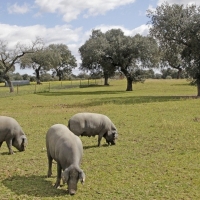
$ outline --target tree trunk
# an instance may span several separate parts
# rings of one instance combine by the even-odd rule
[[[104,75],[104,85],[109,85],[108,80],[108,75]]]
[[[10,80],[6,82],[8,83],[10,89],[10,93],[14,92],[14,88],[12,82]]]
[[[127,87],[126,91],[133,91],[132,86],[132,79],[129,77],[127,77]]]
[[[182,71],[182,69],[180,68],[178,68],[177,79],[180,79]]]
[[[59,68],[58,70],[57,68],[56,73],[59,79],[59,81],[62,81],[63,73]]]
[[[126,67],[122,67],[121,70],[121,71],[125,76],[127,80],[127,86],[126,91],[133,91],[132,84],[133,80],[130,73],[128,71]]]
[[[197,97],[200,98],[200,80],[197,80]]]
[[[2,77],[6,80],[6,81],[8,84],[10,91],[11,92],[9,93],[14,92],[14,88],[9,76],[6,75]]]
[[[104,85],[110,85],[108,84],[108,80],[109,76],[108,73],[104,71],[103,75],[104,77]]]
[[[104,85],[109,85],[108,81],[108,77],[105,77],[104,80]]]
[[[39,69],[36,69],[35,72],[36,76],[37,84],[41,84],[39,72]]]

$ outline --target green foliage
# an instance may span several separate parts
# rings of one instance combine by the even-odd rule
[[[62,44],[52,44],[48,46],[49,56],[48,60],[50,60],[51,66],[51,70],[53,71],[53,75],[58,76],[59,78],[59,80],[63,80],[65,76],[65,75],[69,75],[72,73],[72,69],[76,67],[77,65],[75,57],[71,54],[71,52],[66,45]]]
[[[80,47],[79,49],[81,56],[82,62],[81,69],[85,69],[96,73],[103,70],[104,77],[107,78],[114,74],[115,71],[118,70],[126,76],[127,80],[127,91],[132,91],[132,83],[143,81],[140,76],[137,76],[138,68],[145,68],[156,67],[159,60],[158,53],[158,47],[156,41],[152,37],[146,36],[142,36],[138,34],[132,37],[124,35],[124,32],[120,29],[112,29],[103,34],[100,30],[93,30],[92,34],[89,40],[87,40],[85,44]]]
[[[109,44],[105,37],[105,35],[99,30],[93,30],[89,40],[86,41],[85,44],[80,47],[79,50],[81,57],[82,62],[80,68],[80,69],[84,71],[88,71],[92,74],[90,75],[98,74],[96,75],[101,75],[106,78],[107,78],[111,77],[114,73],[116,69],[111,63],[107,61],[106,56],[106,49],[108,48]]]
[[[0,114],[14,117],[20,123],[28,138],[28,146],[25,152],[19,152],[14,149],[15,155],[7,155],[8,150],[4,142],[0,151],[1,162],[0,175],[0,199],[30,199],[34,200],[63,199],[125,199],[145,200],[162,199],[187,199],[198,200],[200,196],[200,178],[199,174],[200,164],[200,128],[199,99],[193,96],[196,91],[195,87],[189,85],[186,80],[146,80],[145,84],[136,83],[134,92],[125,92],[124,88],[126,84],[125,80],[116,81],[110,79],[110,86],[82,88],[77,88],[32,94],[12,96],[0,98]],[[53,178],[46,178],[47,170],[47,160],[45,144],[45,135],[49,127],[56,123],[67,124],[68,119],[77,112],[95,112],[104,114],[110,117],[118,129],[119,137],[115,146],[108,146],[103,138],[101,147],[97,148],[97,137],[81,137],[84,149],[84,154],[81,166],[86,175],[86,183],[82,186],[79,182],[77,194],[71,198],[66,192],[67,187],[63,186],[59,189],[52,188],[56,178],[56,164],[53,164]]]
[[[39,83],[45,79],[46,82],[47,78],[47,74],[46,77],[41,77],[42,74],[46,74],[47,71],[51,70],[54,76],[58,76],[60,81],[64,79],[66,75],[70,75],[72,71],[72,69],[76,67],[77,66],[75,57],[73,56],[67,46],[63,44],[52,44],[47,47],[44,47],[39,51],[29,54],[26,55],[21,58],[21,68],[23,69],[28,68],[32,68],[35,72],[38,83]],[[50,78],[49,76],[48,79]]]
[[[200,21],[200,7],[195,5],[185,5],[174,4],[170,5],[166,2],[157,7],[155,11],[148,11],[148,15],[151,19],[150,23],[152,26],[150,29],[150,34],[158,40],[160,46],[164,53],[163,60],[168,61],[171,66],[174,67],[180,68],[181,65],[184,68],[191,78],[195,79],[198,87],[198,96],[200,96],[200,59],[199,55],[200,47],[200,37],[199,33]]]
[[[51,64],[49,60],[50,55],[49,51],[45,48],[40,49],[40,50],[33,53],[24,55],[20,60],[21,64],[21,68],[23,69],[28,68],[32,68],[35,72],[36,78],[39,85],[40,81],[40,76],[41,74],[46,72],[50,70],[51,68]]]
[[[41,76],[40,80],[43,82],[53,81],[53,80],[52,76],[48,73],[43,73]]]

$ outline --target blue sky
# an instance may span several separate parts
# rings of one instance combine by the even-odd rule
[[[147,36],[149,28],[147,24],[149,20],[146,16],[146,9],[154,9],[159,5],[160,5],[167,0],[88,0],[9,0],[0,0],[0,40],[7,41],[8,45],[13,49],[17,42],[24,43],[28,43],[35,40],[36,36],[43,39],[46,45],[52,44],[63,43],[67,45],[77,60],[77,65],[81,62],[78,49],[89,37],[92,29],[100,29],[104,32],[113,28],[121,28],[126,35],[134,35],[138,33]],[[194,3],[200,6],[200,0],[168,0],[169,3],[190,4]],[[23,74],[27,73],[31,75],[33,74],[33,70],[20,70],[18,66],[15,72]],[[76,68],[73,73],[78,74],[79,72]]]

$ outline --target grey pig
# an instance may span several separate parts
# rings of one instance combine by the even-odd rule
[[[80,136],[89,136],[87,137],[98,135],[98,146],[100,146],[100,144],[102,137],[104,137],[109,146],[109,144],[115,145],[115,140],[117,139],[118,135],[117,130],[115,126],[112,122],[106,115],[94,113],[90,113],[84,112],[86,113],[78,113],[74,115],[69,119],[68,123],[68,127],[75,135]]]
[[[3,142],[5,141],[9,150],[9,154],[13,154],[12,146],[13,146],[20,151],[25,151],[25,149],[27,145],[27,138],[21,127],[17,121],[13,118],[6,116],[0,116],[0,147],[1,147]]]
[[[80,169],[80,166],[83,154],[83,148],[82,143],[79,137],[73,134],[65,125],[61,124],[56,124],[52,126],[51,126],[46,135],[46,143],[48,163],[48,168],[47,177],[50,177],[52,174],[52,160],[54,159],[57,163],[57,179],[55,184],[54,187],[57,188],[60,186],[61,176],[63,180],[68,186],[68,190],[70,195],[74,195],[76,193],[78,180],[82,183],[84,183],[85,179],[85,175],[82,169]]]

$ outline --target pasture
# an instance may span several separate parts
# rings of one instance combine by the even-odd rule
[[[3,143],[0,152],[0,200],[23,199],[43,200],[52,199],[76,199],[91,200],[95,199],[130,200],[159,200],[163,199],[174,200],[200,200],[200,99],[195,98],[197,93],[196,87],[192,86],[185,80],[146,80],[144,84],[140,83],[134,84],[132,92],[126,92],[126,80],[110,80],[110,86],[99,86],[80,88],[74,88],[40,92],[35,94],[13,95],[0,96],[0,115],[10,116],[16,119],[22,127],[28,139],[28,145],[25,152],[19,152],[13,147],[15,155],[8,155],[7,143]],[[45,135],[50,126],[57,123],[67,124],[69,118],[77,112],[93,112],[105,114],[111,119],[118,129],[119,137],[115,146],[107,146],[105,139],[101,140],[101,147],[97,147],[97,137],[81,137],[84,149],[84,154],[81,166],[86,175],[86,181],[83,186],[79,181],[77,193],[73,197],[66,194],[66,185],[58,189],[53,188],[56,178],[56,163],[53,164],[53,174],[52,178],[46,178],[47,172],[47,160],[45,142]],[[6,88],[0,87],[0,91]]]

